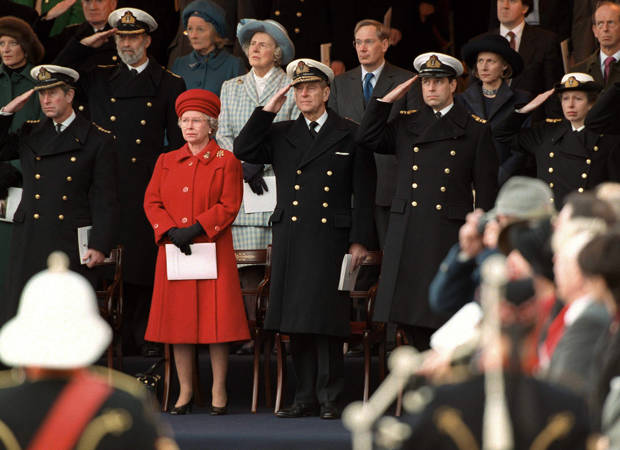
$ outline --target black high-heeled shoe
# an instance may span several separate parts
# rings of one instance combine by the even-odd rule
[[[228,401],[227,401],[225,406],[221,407],[217,407],[212,404],[211,403],[210,411],[210,415],[215,416],[220,415],[224,415],[228,413],[227,407],[228,405]]]
[[[192,408],[193,404],[193,397],[192,397],[189,402],[185,404],[180,406],[176,406],[172,407],[169,411],[169,414],[174,415],[184,415],[190,413],[191,413]]]

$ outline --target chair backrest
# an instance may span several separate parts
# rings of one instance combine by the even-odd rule
[[[350,291],[349,296],[355,299],[366,299],[366,317],[367,325],[370,326],[371,324],[374,312],[374,304],[379,281],[378,281],[367,290],[356,290]],[[381,250],[377,250],[375,251],[369,251],[367,256],[361,265],[364,266],[378,266],[380,272],[383,254]]]
[[[261,324],[265,314],[268,294],[269,290],[269,284],[271,272],[271,244],[265,249],[235,250],[235,256],[237,264],[256,265],[263,265],[265,269],[263,280],[255,287],[250,287],[242,288],[242,295],[247,296],[255,296],[255,315],[257,324]]]
[[[103,263],[97,266],[109,266],[114,265],[114,270],[113,277],[111,282],[104,282],[102,289],[96,291],[96,298],[100,301],[99,306],[101,314],[110,324],[115,330],[120,329],[122,319],[123,305],[122,279],[123,265],[123,247],[120,244],[111,250],[110,254]]]

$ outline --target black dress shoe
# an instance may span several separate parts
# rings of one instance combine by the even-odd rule
[[[169,414],[174,415],[184,415],[190,413],[191,413],[192,408],[193,404],[193,397],[192,397],[189,402],[183,405],[179,406],[172,407],[169,411]]]
[[[214,416],[223,415],[224,415],[228,413],[227,407],[228,401],[225,406],[221,407],[213,406],[215,405],[211,404],[210,409],[210,415]]]
[[[322,405],[320,411],[320,418],[328,420],[339,419],[341,414],[340,410],[336,404],[328,402]]]
[[[318,412],[318,406],[311,404],[293,404],[291,407],[279,410],[276,414],[277,417],[282,418],[294,418],[303,417],[316,416]]]

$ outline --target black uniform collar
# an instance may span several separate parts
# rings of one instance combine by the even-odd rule
[[[90,127],[90,122],[80,114],[76,114],[76,118],[60,135],[56,133],[52,120],[48,118],[40,122],[29,136],[30,145],[34,154],[40,156],[45,156],[79,150],[84,143],[86,142]]]

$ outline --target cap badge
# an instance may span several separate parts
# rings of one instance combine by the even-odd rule
[[[45,81],[51,79],[51,73],[44,67],[42,67],[39,71],[37,78],[38,81]]]
[[[132,12],[128,10],[123,15],[120,20],[121,24],[134,24],[136,23],[136,19]]]
[[[567,88],[575,88],[579,86],[579,83],[574,76],[571,76],[565,81],[564,86]]]
[[[310,68],[309,67],[305,62],[301,61],[300,61],[295,69],[294,74],[295,78],[296,77],[305,73],[309,73],[310,72]]]
[[[425,67],[431,69],[436,69],[441,67],[441,63],[436,55],[431,55],[431,56],[427,62],[426,61]]]

